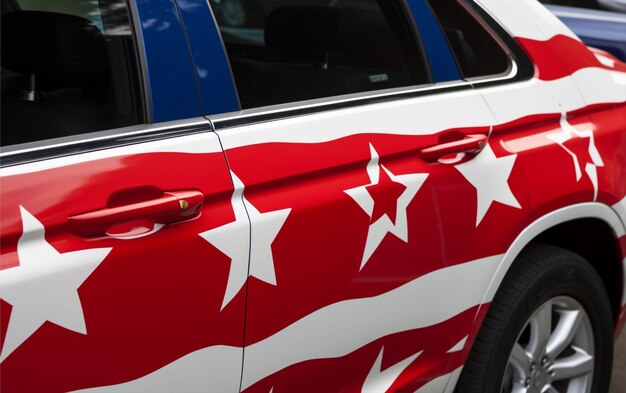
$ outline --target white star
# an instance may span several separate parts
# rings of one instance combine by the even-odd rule
[[[362,393],[383,393],[387,391],[404,371],[421,355],[423,351],[421,351],[382,371],[382,362],[384,350],[383,346],[373,366],[368,374],[361,390]]]
[[[521,207],[511,190],[508,184],[508,180],[514,165],[517,156],[513,155],[497,158],[488,143],[481,153],[472,160],[466,162],[455,166],[455,167],[477,191],[477,209],[476,226],[477,228],[494,201],[516,208],[521,209]]]
[[[100,248],[60,253],[45,240],[45,229],[42,223],[20,205],[23,232],[16,246],[20,265],[0,271],[0,297],[13,306],[5,339],[0,358],[0,362],[4,360],[47,321],[49,321],[67,329],[83,334],[87,333],[80,297],[77,290],[107,256],[112,248]]]
[[[382,215],[374,222],[370,224],[366,241],[365,248],[360,267],[361,271],[375,251],[382,242],[387,233],[391,233],[404,242],[408,242],[407,208],[427,178],[429,174],[415,174],[395,175],[385,167],[379,164],[379,157],[377,152],[370,143],[371,159],[366,168],[370,180],[369,184],[346,190],[345,191],[371,218],[374,212],[375,202],[367,188],[378,184],[380,180],[380,169],[382,168],[392,181],[405,187],[404,191],[397,200],[396,209],[395,225],[387,214]]]
[[[591,158],[592,162],[585,163],[585,170],[594,188],[594,202],[597,198],[598,188],[597,167],[603,167],[604,164],[599,152],[595,146],[594,135],[591,129],[580,131],[567,122],[567,114],[563,112],[560,119],[561,131],[548,135],[548,138],[555,142],[569,154],[572,158],[574,165],[577,183],[579,182],[582,176],[579,159],[576,154],[566,147],[564,143],[570,140],[575,136],[589,139],[588,153]]]
[[[221,309],[225,307],[235,296],[243,286],[249,276],[253,276],[271,285],[277,285],[271,246],[281,229],[289,214],[291,209],[284,209],[265,213],[261,213],[243,196],[244,185],[236,175],[231,172],[235,188],[231,201],[235,216],[235,221],[199,234],[206,240],[231,259],[228,281]],[[250,259],[250,268],[248,272],[248,263]]]

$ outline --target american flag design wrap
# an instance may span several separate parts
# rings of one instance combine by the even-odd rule
[[[379,103],[67,157],[2,169],[0,292],[1,392],[158,392],[189,391],[277,393],[289,391],[436,392],[451,391],[499,283],[518,252],[543,225],[545,216],[574,205],[607,222],[618,236],[623,259],[626,253],[626,66],[604,52],[590,50],[535,0],[480,0],[480,4],[513,35],[535,64],[535,76],[528,81]],[[198,219],[160,227],[136,236],[82,237],[67,231],[67,216],[104,207],[113,193],[124,201],[124,190],[173,191],[191,189],[202,192],[206,199]],[[417,152],[436,143],[441,134],[454,131],[490,136],[485,147],[474,159],[427,164]],[[623,298],[620,325],[625,322]]]

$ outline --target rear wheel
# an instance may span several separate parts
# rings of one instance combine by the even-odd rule
[[[593,268],[582,257],[566,250],[550,246],[536,245],[527,249],[513,265],[495,296],[461,375],[457,389],[458,393],[490,392],[497,393],[572,393],[607,392],[610,380],[612,359],[612,316],[607,294],[601,280]]]

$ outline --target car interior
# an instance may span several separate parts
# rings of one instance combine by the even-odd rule
[[[425,84],[430,80],[427,72],[409,26],[390,23],[391,20],[399,20],[399,2],[367,0],[359,2],[341,1],[279,1],[239,2],[241,8],[223,10],[224,2],[211,1],[213,6],[225,46],[228,53],[242,108],[248,108],[411,85]]]
[[[5,146],[125,126],[140,123],[142,114],[139,103],[137,71],[133,62],[134,48],[128,16],[115,7],[116,0],[98,2],[87,15],[75,15],[83,11],[78,6],[75,10],[63,9],[50,11],[45,1],[2,0],[2,18],[1,22],[2,44],[2,82],[1,145]],[[82,0],[74,3],[95,3]]]

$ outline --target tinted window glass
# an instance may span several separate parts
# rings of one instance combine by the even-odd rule
[[[119,0],[67,0],[55,2],[40,0],[19,0],[4,3],[2,20],[2,87],[1,140],[3,146],[138,124],[143,121],[134,51],[134,42],[126,3]]]
[[[444,31],[464,77],[471,78],[503,73],[509,68],[509,58],[496,40],[465,6],[461,0],[428,0]]]
[[[218,0],[210,0],[230,61],[242,107],[247,108],[424,83],[429,81],[412,32],[405,20],[401,2],[385,0]]]

